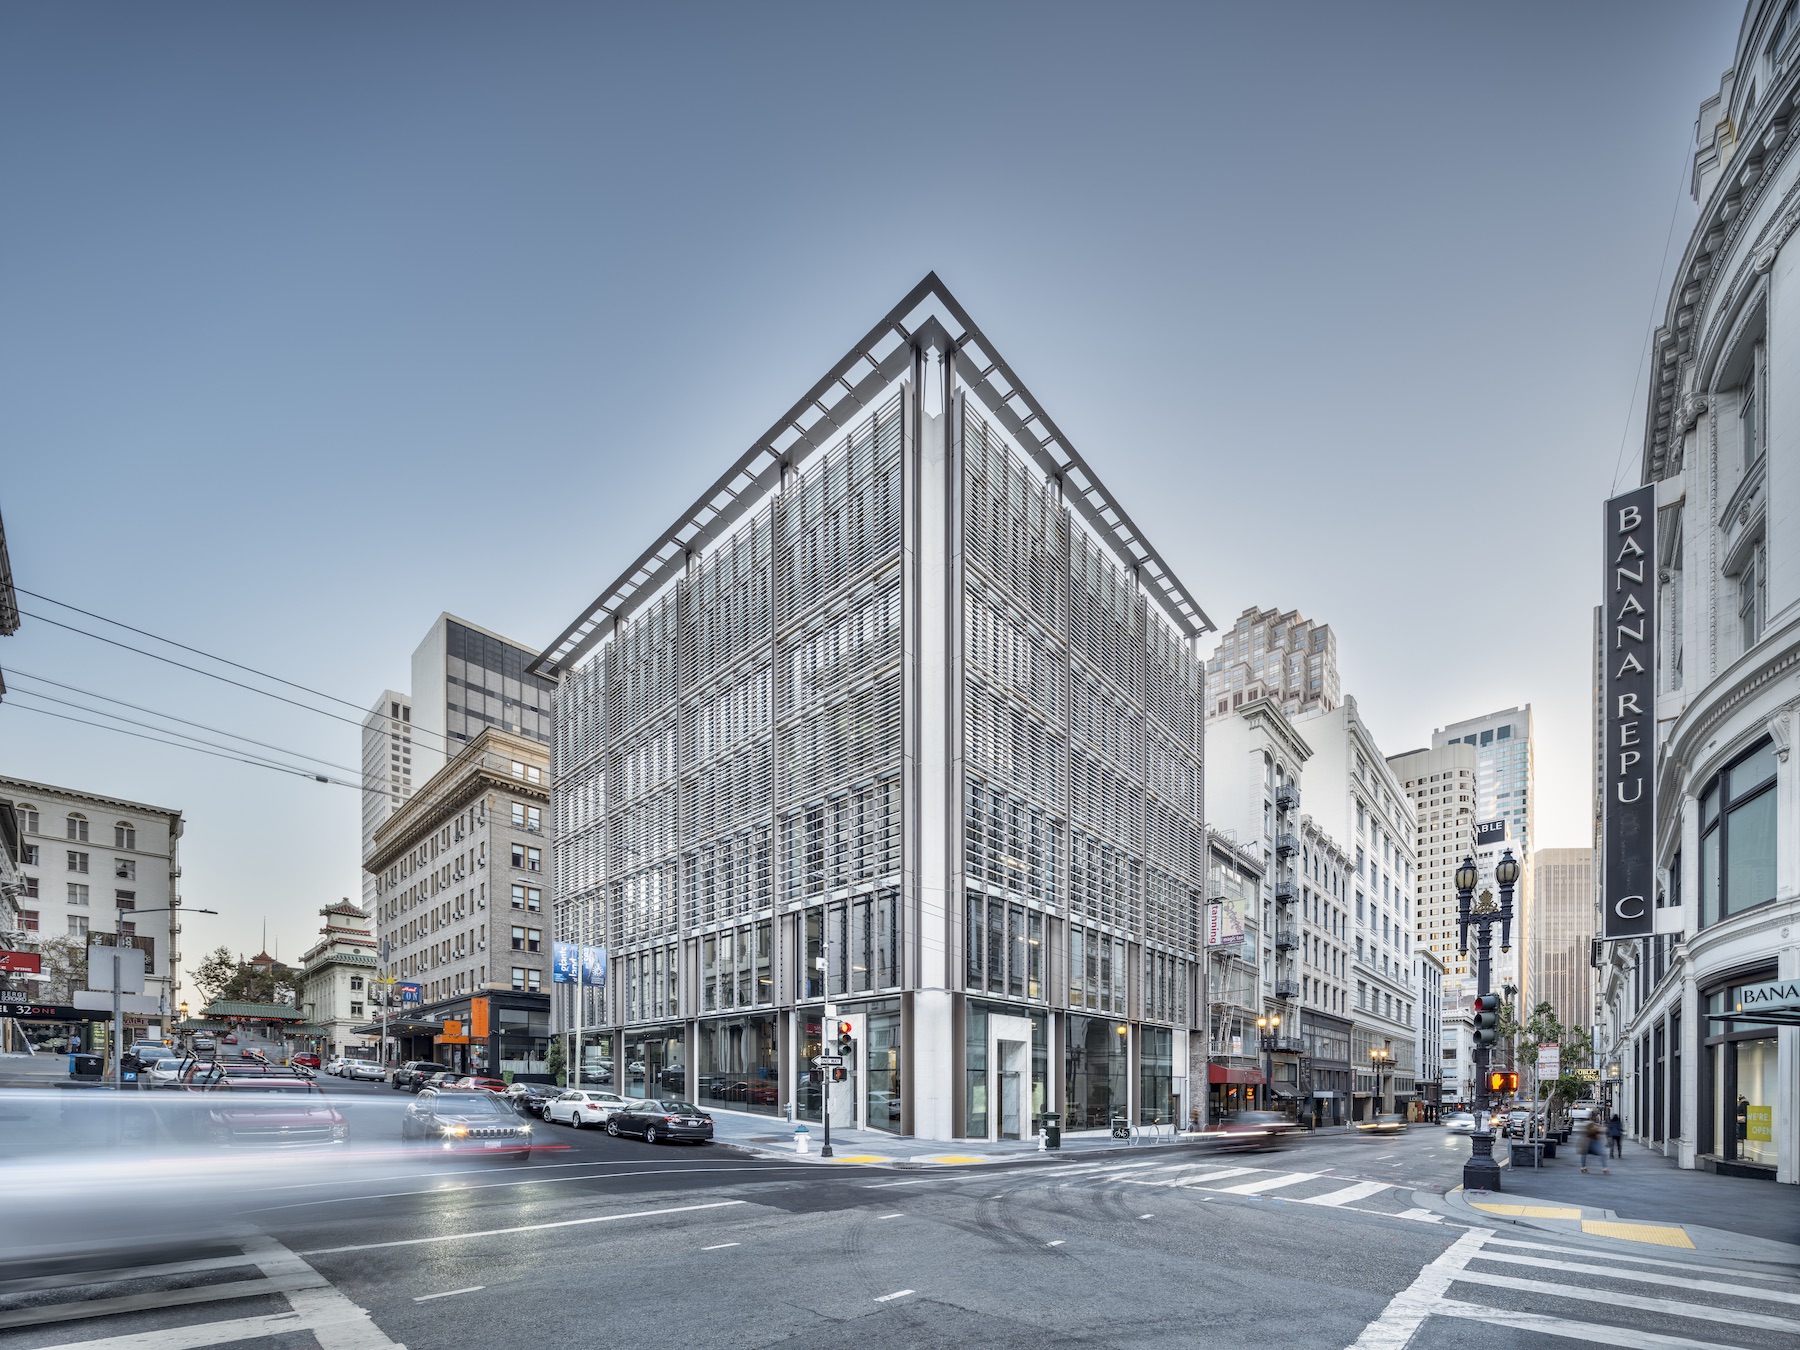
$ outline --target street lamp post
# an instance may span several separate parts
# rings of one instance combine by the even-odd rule
[[[1370,1053],[1374,1078],[1374,1104],[1373,1115],[1377,1117],[1381,1114],[1383,1097],[1382,1086],[1382,1074],[1385,1067],[1392,1061],[1392,1051],[1384,1047],[1372,1047]]]
[[[122,956],[125,916],[128,912],[134,916],[149,913],[175,913],[218,914],[210,909],[172,906],[147,909],[118,910],[117,914],[112,962],[112,1013],[109,1062],[111,1080],[115,1087],[122,1086]]]
[[[1259,1032],[1259,1041],[1263,1050],[1265,1065],[1265,1109],[1270,1109],[1273,1100],[1272,1043],[1278,1030],[1281,1019],[1278,1014],[1269,1014],[1255,1019]]]
[[[1513,892],[1520,875],[1520,866],[1508,848],[1494,870],[1502,896],[1497,908],[1488,897],[1481,905],[1472,907],[1473,891],[1479,877],[1473,858],[1466,856],[1455,874],[1459,900],[1459,950],[1465,957],[1469,949],[1469,928],[1472,922],[1477,927],[1477,994],[1481,999],[1491,993],[1491,926],[1497,919],[1501,925],[1501,953],[1509,952]],[[1475,1045],[1477,1114],[1476,1128],[1471,1137],[1472,1152],[1464,1167],[1463,1182],[1465,1189],[1501,1190],[1500,1170],[1492,1155],[1494,1139],[1489,1122],[1491,1107],[1488,1084],[1491,1051],[1485,1041]]]

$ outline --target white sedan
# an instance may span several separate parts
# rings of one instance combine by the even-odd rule
[[[1447,1130],[1453,1133],[1470,1133],[1474,1132],[1476,1124],[1475,1116],[1468,1112],[1457,1112],[1446,1117],[1444,1122]]]
[[[545,1120],[557,1123],[566,1123],[578,1129],[586,1125],[602,1126],[618,1111],[631,1104],[624,1098],[612,1093],[585,1089],[572,1089],[551,1100],[546,1109]]]
[[[364,1059],[346,1059],[340,1076],[353,1080],[369,1080],[380,1081],[386,1079],[386,1072],[382,1065],[372,1060]]]
[[[165,1056],[149,1063],[139,1071],[139,1081],[158,1088],[179,1086],[181,1079],[181,1068],[185,1061],[180,1056]]]

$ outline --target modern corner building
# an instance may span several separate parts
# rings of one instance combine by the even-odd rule
[[[1072,1128],[1188,1118],[1190,1040],[1200,1002],[1200,914],[1208,870],[1203,821],[1203,670],[1195,645],[1210,623],[1185,588],[952,295],[930,275],[768,430],[546,650],[535,669],[557,678],[554,788],[557,936],[609,949],[598,1047],[628,1094],[680,1094],[707,1105],[894,1131],[935,1139],[1029,1136],[1037,1111],[1058,1110]],[[852,1029],[845,1082],[814,1083],[808,1065],[837,1035],[838,1021]]]
[[[1800,980],[1800,758],[1793,754],[1800,711],[1800,353],[1800,117],[1800,22],[1789,0],[1757,0],[1746,7],[1732,65],[1701,109],[1691,183],[1700,213],[1671,285],[1664,324],[1655,333],[1640,486],[1655,486],[1655,624],[1655,935],[1610,941],[1603,971],[1603,1064],[1630,1134],[1682,1165],[1800,1183],[1800,998],[1774,990],[1755,1008],[1740,1007],[1747,989]],[[1608,589],[1606,631],[1618,642],[1619,601]],[[1615,565],[1616,535],[1604,560]]]

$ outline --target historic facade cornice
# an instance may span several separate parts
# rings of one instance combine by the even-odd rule
[[[446,819],[492,788],[503,788],[511,794],[532,799],[549,808],[548,752],[542,744],[491,728],[483,731],[414,793],[378,830],[364,870],[378,874],[445,825]],[[541,768],[541,783],[533,784],[517,778],[497,765],[517,760]]]

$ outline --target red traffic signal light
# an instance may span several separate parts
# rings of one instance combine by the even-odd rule
[[[848,1056],[854,1053],[853,1024],[847,1020],[839,1020],[837,1024],[837,1053],[841,1056]]]

